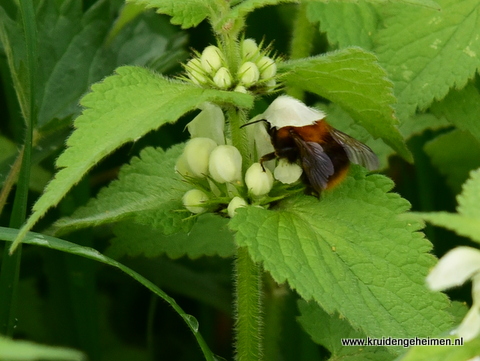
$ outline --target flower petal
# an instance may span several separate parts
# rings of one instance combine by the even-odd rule
[[[262,118],[266,119],[272,126],[279,128],[286,126],[292,126],[299,127],[313,124],[313,123],[326,117],[325,113],[319,110],[309,107],[297,99],[287,96],[278,96],[270,105],[263,114]]]

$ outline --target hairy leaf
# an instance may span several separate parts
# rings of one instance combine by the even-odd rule
[[[387,7],[388,14],[385,20],[385,28],[378,32],[377,40],[379,45],[375,50],[379,57],[380,62],[395,85],[395,93],[398,99],[397,112],[401,120],[415,112],[417,108],[425,110],[434,100],[443,98],[453,87],[461,88],[473,77],[480,65],[480,8],[477,0],[440,0],[441,11],[430,9],[395,5]]]
[[[445,295],[428,291],[423,280],[436,260],[428,252],[432,245],[417,231],[422,225],[418,222],[409,222],[398,219],[399,215],[410,207],[409,203],[394,193],[387,193],[393,186],[391,181],[380,175],[365,176],[365,170],[354,166],[348,179],[331,192],[326,192],[321,200],[311,197],[299,196],[280,203],[276,209],[268,210],[251,207],[239,209],[237,214],[231,221],[231,228],[237,231],[235,239],[238,245],[247,247],[254,261],[261,262],[278,283],[287,282],[306,300],[314,300],[329,314],[336,312],[347,319],[353,327],[372,337],[392,336],[397,337],[427,336],[440,333],[449,327],[451,320],[445,309],[449,305]]]
[[[76,129],[66,143],[68,147],[58,159],[56,165],[60,170],[33,207],[33,213],[19,234],[19,238],[12,246],[13,250],[23,236],[49,208],[55,206],[70,189],[101,159],[125,143],[136,140],[148,132],[158,128],[165,123],[174,122],[185,113],[194,109],[206,101],[233,103],[241,107],[247,108],[252,106],[253,98],[249,95],[236,92],[227,92],[210,89],[204,89],[178,81],[173,81],[153,73],[146,69],[126,66],[117,69],[117,74],[107,78],[102,82],[91,87],[93,91],[82,98],[82,105],[87,108],[75,122]]]
[[[320,56],[288,62],[282,65],[279,70],[285,73],[285,83],[289,86],[297,87],[317,94],[328,99],[341,106],[346,111],[376,138],[381,138],[407,160],[411,160],[411,155],[404,142],[400,133],[396,127],[397,121],[394,116],[392,106],[395,101],[392,91],[392,84],[386,79],[386,75],[382,68],[377,64],[375,56],[358,48],[349,48],[341,51],[335,52]]]

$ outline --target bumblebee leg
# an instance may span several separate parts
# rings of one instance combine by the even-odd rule
[[[269,153],[261,157],[260,162],[261,165],[264,172],[265,172],[265,169],[263,164],[264,162],[272,160],[276,158],[277,157],[275,153],[276,152],[271,152],[273,153]]]

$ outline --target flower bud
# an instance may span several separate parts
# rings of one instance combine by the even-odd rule
[[[272,174],[270,170],[266,168],[263,170],[261,163],[254,163],[247,171],[245,175],[245,182],[249,191],[255,196],[259,196],[267,194],[271,189],[273,185],[273,178]]]
[[[202,178],[207,175],[209,159],[211,153],[217,145],[212,139],[208,138],[192,138],[186,145],[182,156],[186,165],[187,169],[187,174],[195,177]],[[177,162],[177,166],[182,165],[181,163],[182,161]]]
[[[225,89],[229,88],[232,84],[232,79],[231,75],[229,71],[226,67],[221,67],[216,73],[213,79],[214,83],[221,89]]]
[[[198,85],[203,84],[207,82],[207,78],[206,78],[199,58],[194,58],[187,62],[187,63],[185,67],[187,75],[192,81],[193,82]]]
[[[264,56],[256,63],[260,72],[260,76],[262,79],[266,79],[273,78],[276,74],[277,69],[275,61],[269,57],[265,56]]]
[[[246,86],[247,87],[249,87],[258,81],[259,79],[260,74],[258,69],[254,62],[246,62],[239,68],[238,72],[240,83]]]
[[[294,163],[290,163],[287,159],[281,158],[279,161],[277,166],[274,171],[274,178],[285,184],[290,184],[295,182],[299,179],[303,172],[303,170],[298,164]]]
[[[222,65],[222,60],[223,58],[222,53],[218,47],[212,45],[205,48],[202,53],[200,58],[201,64],[203,68],[207,73],[212,74],[219,69]]]
[[[201,213],[206,211],[206,208],[202,207],[202,204],[208,200],[208,196],[200,190],[196,189],[188,190],[184,195],[182,199],[185,208],[191,212],[196,214]]]
[[[228,214],[230,218],[233,218],[236,213],[236,209],[241,207],[245,207],[247,204],[247,203],[243,198],[236,196],[230,202],[227,208]]]
[[[255,41],[255,40],[248,38],[250,39],[245,39],[242,43],[241,47],[242,51],[242,56],[244,60],[250,60],[255,57],[258,51],[258,47]]]
[[[241,85],[239,85],[235,87],[234,91],[246,94],[247,93],[247,89],[243,86]]]
[[[222,183],[232,182],[241,180],[241,174],[242,158],[238,149],[230,145],[219,145],[211,152],[209,160],[209,170],[210,174],[215,181]]]

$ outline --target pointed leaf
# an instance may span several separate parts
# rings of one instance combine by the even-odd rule
[[[417,108],[424,109],[430,105],[434,100],[443,98],[452,87],[462,88],[473,76],[480,66],[480,8],[477,0],[440,0],[441,11],[416,7],[398,6],[389,6],[387,10],[389,15],[385,20],[385,28],[379,32],[377,40],[379,44],[375,51],[378,55],[380,62],[395,85],[395,93],[398,99],[397,114],[402,119],[414,113]]]
[[[470,177],[463,186],[463,192],[457,198],[458,204],[457,213],[440,212],[420,213],[414,213],[414,215],[435,225],[449,229],[460,235],[468,237],[475,241],[480,243],[480,169],[470,172]]]
[[[247,108],[252,106],[253,98],[249,95],[236,92],[227,92],[210,89],[204,89],[178,81],[172,81],[142,68],[126,66],[117,69],[117,74],[109,77],[92,87],[92,93],[87,94],[82,100],[82,105],[87,108],[75,122],[76,129],[66,143],[68,147],[58,159],[56,165],[61,168],[34,206],[33,213],[19,234],[19,238],[12,246],[13,250],[23,236],[49,208],[55,206],[70,189],[74,185],[100,160],[126,142],[134,141],[150,131],[158,128],[165,123],[174,122],[185,113],[194,109],[206,101],[233,103],[241,107]]]
[[[386,79],[386,75],[382,68],[377,64],[375,56],[358,48],[350,48],[335,52],[320,56],[288,62],[279,67],[279,71],[285,72],[284,78],[287,85],[297,87],[317,94],[338,104],[376,138],[381,138],[404,158],[411,160],[411,155],[404,142],[401,135],[396,127],[397,121],[394,116],[392,106],[395,101],[392,91],[392,84]]]
[[[145,8],[155,8],[158,13],[165,14],[171,16],[171,20],[172,24],[180,25],[184,29],[196,26],[206,18],[219,13],[221,9],[221,2],[217,0],[184,0],[180,1],[176,0],[127,0],[130,2],[145,6]]]
[[[326,192],[321,200],[312,197],[300,196],[281,202],[276,209],[268,210],[251,207],[238,209],[236,216],[231,220],[231,228],[237,231],[236,244],[247,247],[254,261],[261,262],[278,283],[287,282],[306,300],[314,299],[329,314],[336,312],[347,319],[353,327],[372,337],[390,336],[395,337],[427,336],[441,333],[450,326],[450,317],[444,309],[449,306],[445,295],[427,290],[424,279],[436,260],[428,252],[432,245],[417,230],[421,227],[421,223],[398,220],[398,215],[409,208],[409,203],[394,193],[387,193],[393,186],[391,181],[380,175],[365,176],[364,170],[354,166],[346,181],[331,192]]]

